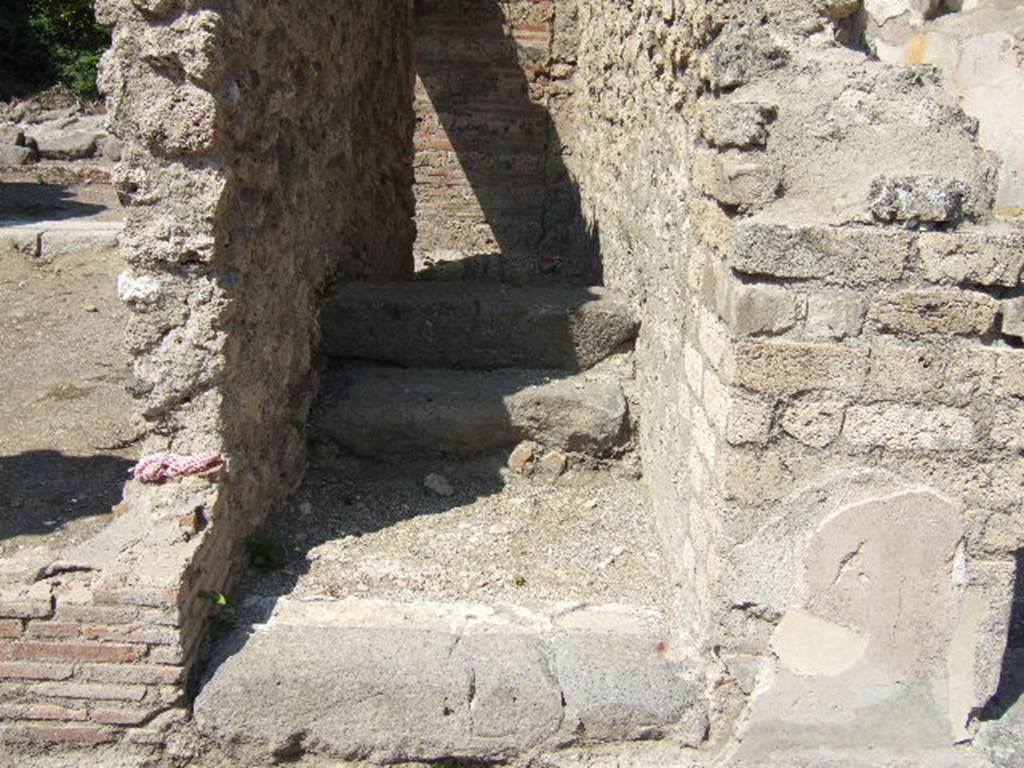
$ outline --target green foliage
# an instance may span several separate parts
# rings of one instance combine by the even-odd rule
[[[222,636],[231,630],[237,623],[233,605],[229,597],[221,592],[209,590],[199,591],[199,598],[213,607],[214,611],[210,617],[210,626],[212,634],[216,638]]]
[[[110,43],[109,34],[95,22],[94,0],[0,0],[0,98],[7,99],[14,95],[22,95],[62,82],[81,98],[97,98],[96,70],[99,59]]]
[[[215,591],[203,590],[198,593],[199,598],[213,606],[220,608],[226,608],[230,606],[230,599],[225,594]]]
[[[251,564],[255,569],[265,572],[278,570],[287,564],[291,549],[272,534],[264,532],[255,532],[246,539],[246,547]]]

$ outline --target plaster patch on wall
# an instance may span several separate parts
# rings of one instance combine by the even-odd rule
[[[772,637],[770,645],[785,667],[799,676],[836,676],[852,668],[863,656],[871,639],[862,632],[821,619],[802,609],[796,608],[787,611]]]

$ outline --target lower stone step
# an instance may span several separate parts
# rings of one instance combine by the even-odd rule
[[[458,371],[442,369],[406,369],[350,364],[332,374],[313,422],[320,433],[354,454],[366,456],[411,453],[471,455],[530,439],[549,447],[601,457],[611,455],[628,442],[630,432],[627,402],[617,380],[589,373],[556,378],[543,372],[511,369],[492,371]]]
[[[269,600],[269,605],[249,599],[252,623],[239,627],[217,644],[195,706],[195,719],[205,737],[234,747],[240,759],[256,760],[311,753],[378,762],[457,760],[500,761],[569,745],[661,738],[685,747],[702,743],[708,728],[703,667],[690,648],[670,636],[657,612],[619,606],[553,609],[550,613],[466,604],[396,603],[366,599],[313,601]]]

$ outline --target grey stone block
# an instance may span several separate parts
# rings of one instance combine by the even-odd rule
[[[473,739],[491,743],[491,751],[512,755],[523,752],[552,738],[562,724],[563,712],[560,687],[550,668],[543,642],[530,634],[487,634],[463,636],[454,654],[473,670],[469,705]]]
[[[577,731],[594,740],[632,739],[656,736],[670,729],[677,738],[688,745],[703,742],[708,726],[707,714],[701,705],[704,689],[703,673],[698,663],[672,660],[666,657],[661,646],[650,636],[620,636],[600,634],[576,634],[558,638],[554,641],[555,663],[566,704],[566,717],[574,719]]]
[[[1001,303],[1002,321],[1002,333],[1008,336],[1012,336],[1020,339],[1024,339],[1024,297],[1017,297],[1017,298],[1005,300]]]
[[[287,755],[308,744],[323,752],[344,757],[366,756],[389,761],[456,755],[472,729],[469,707],[471,671],[451,654],[457,638],[440,632],[408,629],[400,633],[388,629],[276,626],[252,632],[238,631],[220,645],[213,678],[205,684],[195,703],[195,721],[204,732],[234,742],[248,743],[256,753]]]
[[[8,125],[0,125],[0,144],[19,146],[24,146],[25,142],[25,137],[23,131],[16,126]]]
[[[334,357],[366,359],[412,366],[463,368],[534,367],[570,370],[587,369],[636,337],[638,325],[626,303],[603,289],[513,288],[497,285],[436,282],[405,282],[397,283],[354,283],[341,286],[325,304],[323,315],[324,347]]]
[[[65,132],[47,131],[31,135],[36,143],[40,157],[50,159],[76,160],[92,157],[96,150],[97,136],[92,133],[73,131]]]
[[[18,146],[11,144],[0,144],[0,166],[19,166],[29,163],[33,158],[33,153],[31,149],[23,146]]]
[[[882,280],[895,280],[901,276],[910,256],[913,235],[909,232],[879,227],[837,227],[821,226],[797,227],[762,222],[752,219],[737,226],[733,237],[730,266],[737,271],[746,274],[791,278],[819,278],[830,283],[844,285],[872,284]]]
[[[958,179],[924,175],[920,176],[880,177],[873,181],[870,193],[871,210],[876,219],[886,222],[949,224],[959,222],[967,212],[969,205],[970,189],[966,183]]]
[[[315,421],[323,432],[348,450],[361,455],[401,454],[411,452],[473,454],[513,444],[525,439],[569,451],[604,455],[628,439],[627,405],[619,385],[615,381],[582,375],[549,381],[541,372],[514,370],[484,372],[435,369],[408,370],[370,366],[350,366],[337,373],[328,386],[326,401]]]
[[[629,634],[604,631],[544,629],[499,618],[470,632],[447,623],[443,604],[375,604],[372,616],[357,608],[346,613],[328,602],[288,604],[287,599],[260,623],[235,630],[216,644],[194,708],[196,723],[205,736],[234,746],[240,759],[261,760],[306,752],[379,762],[454,760],[508,761],[558,746],[670,734],[680,743],[699,743],[707,727],[703,677],[694,664],[664,658],[656,632]]]

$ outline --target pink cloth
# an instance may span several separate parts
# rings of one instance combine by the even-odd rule
[[[189,456],[183,456],[172,454],[155,454],[142,458],[130,471],[133,478],[145,483],[155,483],[166,479],[188,475],[197,474],[222,465],[224,461],[220,453],[211,452]]]

